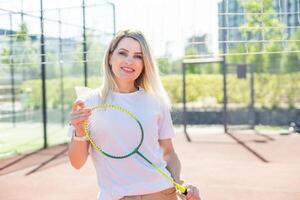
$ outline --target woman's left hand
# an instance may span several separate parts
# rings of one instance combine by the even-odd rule
[[[179,197],[183,200],[201,200],[199,193],[199,189],[196,187],[192,185],[188,185],[187,188],[188,191],[186,192],[188,192],[186,196],[182,194],[179,194]]]

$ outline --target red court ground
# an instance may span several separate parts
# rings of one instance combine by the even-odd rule
[[[199,187],[202,195],[202,200],[300,200],[300,134],[281,135],[277,134],[265,134],[256,132],[224,134],[220,133],[203,133],[200,132],[191,134],[192,142],[188,143],[182,133],[178,133],[174,141],[175,146],[182,163],[182,169],[183,179]],[[67,149],[67,145],[61,145],[44,150],[1,160],[0,163],[0,200],[95,200],[98,191],[95,176],[95,172],[90,159],[82,169],[76,170],[71,167],[66,156]]]

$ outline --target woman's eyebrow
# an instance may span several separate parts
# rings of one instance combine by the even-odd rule
[[[120,48],[119,50],[123,50],[127,52],[128,52],[130,51],[124,48]],[[142,52],[134,52],[134,54],[142,54]]]

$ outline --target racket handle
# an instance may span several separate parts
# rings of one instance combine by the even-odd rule
[[[149,163],[156,171],[172,182],[178,191],[179,190],[183,195],[187,195],[188,191],[187,193],[187,187],[184,186],[179,184],[180,183],[175,182],[172,177],[171,177],[163,171],[157,166],[153,163],[151,161],[138,151],[136,151],[136,153]]]
[[[187,187],[181,185],[177,183],[175,183],[175,187],[184,195],[186,196],[188,194]]]

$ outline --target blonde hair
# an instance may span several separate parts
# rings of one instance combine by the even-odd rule
[[[159,72],[157,67],[151,54],[151,52],[147,42],[144,36],[139,30],[123,30],[118,32],[111,42],[109,46],[106,51],[103,62],[103,68],[104,76],[100,93],[103,102],[105,102],[107,98],[109,91],[111,90],[115,91],[119,89],[114,79],[114,77],[109,61],[111,55],[117,47],[120,41],[124,38],[131,38],[139,42],[142,50],[143,62],[143,69],[139,77],[135,81],[135,86],[142,88],[147,92],[151,94],[168,107],[170,108],[170,101],[160,79]]]

